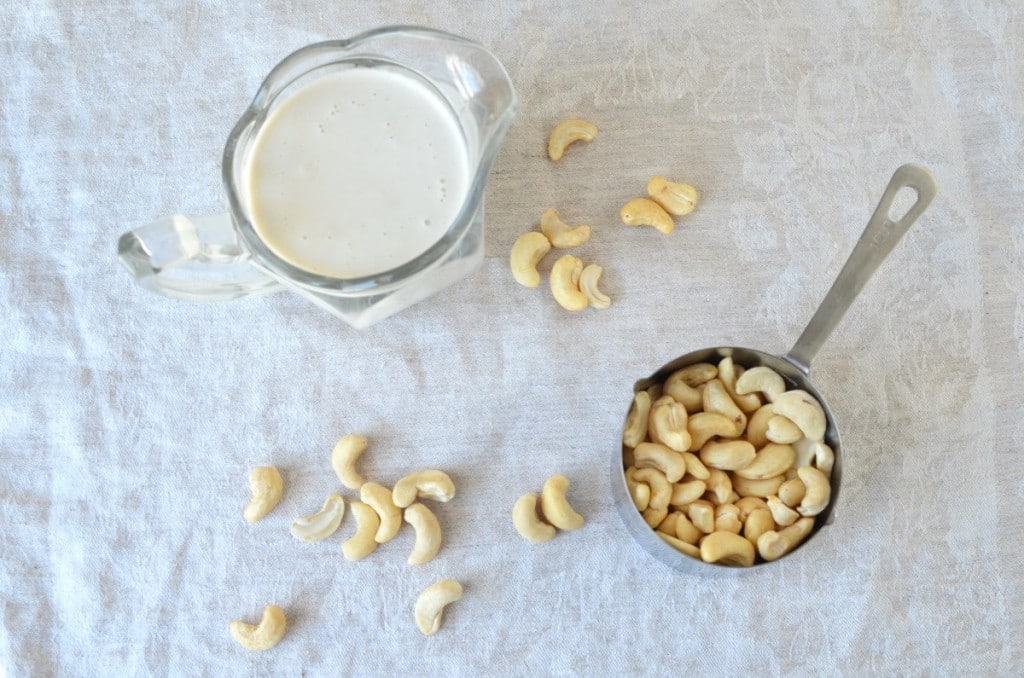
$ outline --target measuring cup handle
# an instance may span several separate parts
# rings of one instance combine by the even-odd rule
[[[239,243],[230,214],[193,219],[177,214],[123,234],[118,241],[118,258],[139,285],[147,289],[169,297],[205,301],[228,300],[256,294],[266,294],[284,289],[276,279],[253,266],[246,251]]]
[[[935,179],[926,168],[907,163],[896,170],[865,230],[832,287],[786,358],[805,373],[809,373],[811,361],[831,334],[866,283],[910,227],[931,203],[937,192]],[[891,219],[889,212],[897,193],[905,187],[916,190],[917,199],[904,216],[897,221]]]

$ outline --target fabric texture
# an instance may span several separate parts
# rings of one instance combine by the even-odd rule
[[[32,0],[0,4],[0,594],[0,664],[8,675],[428,675],[901,674],[1012,675],[1022,670],[1024,435],[1024,14],[1014,2],[710,3],[518,3],[111,2]],[[361,333],[291,293],[207,305],[164,298],[138,288],[115,260],[119,234],[171,213],[212,214],[227,208],[218,166],[224,139],[270,67],[301,45],[403,22],[432,26],[480,41],[505,63],[519,94],[519,111],[491,175],[486,202],[486,262],[471,278]],[[844,475],[834,523],[792,559],[738,575],[700,576],[668,570],[631,541],[611,499],[609,474],[634,381],[689,350],[725,344],[783,353],[793,344],[850,253],[894,169],[907,161],[926,165],[937,176],[940,196],[880,269],[814,362],[813,377],[836,415],[844,442]],[[459,487],[455,501],[436,506],[445,542],[437,559],[415,570],[404,563],[414,539],[409,527],[361,563],[346,563],[337,551],[355,525],[349,512],[336,536],[315,545],[293,540],[287,526],[339,488],[328,459],[335,439],[351,431],[370,438],[363,474],[388,485],[415,468],[444,468]],[[507,253],[549,206],[594,232],[576,255],[604,266],[611,309],[570,314],[557,307],[546,287],[528,290],[511,280]],[[510,524],[513,501],[557,472],[571,478],[569,497],[588,523],[543,545],[526,544]],[[671,236],[620,225],[617,212],[655,173],[694,184],[702,200]],[[276,649],[255,655],[234,644],[226,630],[231,619],[255,620],[271,602],[288,612],[288,633]],[[242,521],[249,468],[266,463],[280,468],[287,486],[280,507],[255,526]],[[422,637],[412,621],[416,595],[441,577],[459,579],[465,590],[434,637]],[[595,121],[601,134],[554,164],[544,156],[547,132],[567,116]]]

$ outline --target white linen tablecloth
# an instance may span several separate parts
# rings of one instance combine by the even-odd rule
[[[414,675],[677,674],[1019,674],[1024,664],[1022,557],[1024,313],[1024,14],[1015,2],[714,3],[499,3],[115,2],[30,0],[0,5],[0,665],[8,675]],[[429,25],[481,41],[508,66],[521,106],[489,182],[485,266],[463,282],[363,333],[290,294],[207,305],[168,300],[137,288],[115,260],[118,234],[172,212],[201,215],[226,209],[218,162],[225,137],[270,67],[298,46],[396,22]],[[905,161],[926,164],[938,178],[940,197],[884,264],[814,363],[814,377],[841,423],[845,476],[834,523],[800,556],[741,576],[699,577],[668,570],[631,542],[610,498],[608,471],[634,380],[688,350],[726,343],[784,353],[803,329],[861,232],[893,170]],[[330,447],[346,431],[370,437],[364,474],[387,485],[416,467],[446,468],[459,486],[455,501],[437,508],[446,541],[437,559],[420,569],[406,567],[410,529],[361,563],[344,562],[337,549],[354,527],[350,515],[332,539],[307,546],[288,535],[291,518],[314,511],[338,484],[329,466]],[[512,242],[549,207],[595,231],[578,255],[603,264],[612,308],[572,315],[557,307],[547,290],[516,286],[506,264]],[[571,478],[570,497],[588,524],[543,546],[528,545],[511,528],[511,505],[556,472]],[[655,173],[690,182],[702,191],[699,208],[670,236],[618,224],[618,210]],[[258,655],[241,649],[227,633],[229,619],[256,619],[268,602],[287,609],[290,631],[275,649]],[[461,580],[466,590],[435,637],[424,638],[413,624],[412,605],[421,588],[444,576]],[[243,522],[248,470],[263,463],[280,467],[287,485],[281,506],[256,526]],[[599,124],[600,138],[553,165],[543,154],[551,125],[577,115]]]

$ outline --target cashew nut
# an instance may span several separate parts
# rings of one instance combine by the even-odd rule
[[[689,414],[699,412],[702,408],[702,395],[703,385],[699,388],[688,385],[685,380],[681,370],[670,375],[663,385],[663,392],[684,406]]]
[[[677,550],[685,554],[694,558],[700,558],[700,550],[699,548],[680,539],[659,531],[657,534],[662,540]]]
[[[648,508],[651,495],[650,486],[644,483],[638,483],[627,477],[627,484],[631,498],[638,511],[642,512]]]
[[[423,504],[415,503],[404,510],[404,518],[413,528],[416,536],[414,547],[407,560],[409,566],[418,566],[426,563],[433,559],[441,547],[442,535],[440,525],[435,515]]]
[[[591,142],[596,137],[598,130],[594,124],[581,119],[570,119],[559,123],[555,126],[550,134],[548,144],[548,154],[550,159],[557,162],[562,158],[569,145],[577,141]]]
[[[442,619],[442,614],[446,606],[461,599],[463,590],[461,584],[453,580],[442,580],[433,584],[420,593],[415,604],[415,622],[420,631],[425,635],[429,636],[435,634],[439,629]]]
[[[699,194],[695,188],[688,184],[669,181],[660,176],[654,176],[649,179],[647,186],[647,191],[650,196],[670,213],[676,216],[683,216],[692,212],[699,198]]]
[[[747,515],[744,521],[744,525],[743,536],[755,546],[757,541],[761,535],[769,531],[774,531],[776,527],[772,514],[769,509],[765,508],[755,508]]]
[[[738,435],[739,431],[735,422],[727,416],[721,414],[708,412],[698,412],[689,417],[687,427],[691,437],[690,452],[699,451],[710,440],[715,437],[732,437]]]
[[[696,544],[705,535],[702,531],[696,527],[684,513],[680,512],[675,523],[675,534],[678,539],[690,544]]]
[[[779,488],[785,479],[782,475],[771,478],[761,479],[747,479],[735,474],[732,476],[733,488],[741,497],[747,497],[752,496],[762,498],[777,494]]]
[[[650,488],[651,492],[650,499],[648,506],[649,509],[660,510],[665,508],[669,505],[673,493],[673,489],[666,477],[659,469],[651,467],[640,468],[632,475],[635,481],[647,484]]]
[[[662,206],[652,200],[645,198],[636,198],[626,203],[620,211],[621,222],[629,226],[651,226],[665,235],[672,233],[676,225],[671,216]]]
[[[739,508],[730,503],[724,503],[715,507],[715,531],[725,531],[740,534],[743,526]]]
[[[757,549],[762,558],[767,561],[773,561],[789,553],[807,537],[814,525],[814,518],[801,518],[793,524],[778,531],[768,531],[759,536],[757,540]]]
[[[579,284],[580,289],[588,299],[590,306],[599,309],[606,309],[611,305],[611,299],[598,288],[598,281],[603,272],[602,267],[596,264],[590,264],[585,266],[580,275]]]
[[[255,467],[250,473],[249,480],[251,495],[251,500],[245,509],[243,514],[246,521],[253,523],[261,519],[279,504],[283,491],[283,480],[277,469],[271,466]]]
[[[797,477],[784,481],[778,491],[778,496],[781,501],[790,508],[794,508],[799,505],[806,493],[806,485]]]
[[[530,542],[537,543],[543,543],[553,539],[556,533],[555,528],[541,521],[537,513],[538,496],[529,492],[521,497],[515,502],[513,509],[513,524],[518,533]]]
[[[691,503],[701,498],[707,488],[706,483],[701,480],[693,480],[688,482],[678,483],[673,486],[672,493],[669,502],[671,506],[686,507]]]
[[[376,542],[381,544],[389,541],[395,537],[400,529],[402,522],[402,510],[393,503],[391,490],[375,482],[367,482],[362,485],[360,492],[361,501],[369,506],[379,515],[380,523],[375,535]]]
[[[688,417],[685,407],[670,396],[664,396],[653,403],[650,415],[648,430],[652,441],[663,445],[680,453],[688,450],[691,443],[691,437],[687,429]]]
[[[669,513],[666,517],[655,529],[670,535],[675,535],[676,531],[675,527],[679,516],[682,515],[679,511],[675,511]]]
[[[768,420],[765,435],[766,439],[772,442],[783,444],[792,444],[799,440],[803,437],[803,433],[792,421],[785,417],[780,415],[774,415]]]
[[[644,441],[648,433],[648,423],[651,404],[651,398],[649,393],[645,391],[639,391],[635,394],[633,403],[627,416],[623,434],[623,443],[627,446],[632,448]]]
[[[830,447],[822,442],[816,442],[815,447],[814,466],[826,476],[830,478],[834,463],[834,452]]]
[[[778,373],[766,366],[758,366],[747,370],[737,378],[735,385],[736,393],[742,395],[759,392],[764,394],[768,402],[772,402],[785,391],[785,381]]]
[[[544,234],[534,231],[523,233],[515,242],[510,253],[510,268],[514,278],[518,283],[528,288],[537,288],[540,283],[540,276],[536,266],[551,249],[551,243]]]
[[[767,437],[768,425],[771,419],[775,416],[774,407],[770,402],[762,406],[750,416],[746,430],[745,435],[746,440],[752,444],[757,450],[765,446],[769,441]]]
[[[794,464],[796,468],[813,465],[815,454],[816,442],[807,438],[803,437],[792,445],[796,453],[796,458]]]
[[[827,423],[825,414],[821,406],[815,398],[806,392],[801,390],[788,391],[777,397],[773,402],[775,413],[786,417],[795,423],[806,437],[814,441],[822,441],[826,430]]]
[[[667,507],[658,509],[650,505],[642,514],[645,521],[653,530],[667,515],[668,511]]]
[[[829,479],[824,473],[816,468],[808,466],[797,469],[799,479],[803,482],[806,488],[806,492],[797,509],[802,516],[816,516],[826,508],[829,502],[831,490]]]
[[[283,637],[287,626],[285,613],[281,608],[275,605],[267,605],[264,610],[261,620],[257,626],[239,620],[231,621],[229,625],[229,631],[232,637],[242,646],[252,651],[263,651],[274,647]]]
[[[719,505],[728,503],[729,498],[732,492],[732,483],[728,474],[717,468],[712,468],[709,472],[709,478],[706,482],[707,492],[712,496],[713,504]]]
[[[684,457],[679,453],[659,443],[643,442],[634,447],[634,465],[639,469],[656,469],[662,472],[668,483],[678,482],[686,472],[686,462]]]
[[[727,417],[734,423],[737,431],[734,435],[738,435],[746,428],[747,418],[731,397],[721,380],[716,378],[709,381],[704,385],[702,397],[704,411],[710,413],[717,413]]]
[[[343,437],[336,444],[332,452],[331,462],[333,469],[344,486],[350,489],[359,489],[365,481],[355,468],[356,462],[367,447],[367,439],[362,436],[351,434]]]
[[[709,534],[714,531],[714,506],[708,501],[701,499],[691,503],[687,509],[687,513],[688,517],[695,526],[705,534]]]
[[[583,225],[573,228],[563,222],[555,209],[547,209],[541,217],[541,230],[553,247],[558,248],[568,248],[580,246],[587,242],[591,234],[590,225]]]
[[[740,440],[708,442],[701,448],[700,459],[708,467],[725,470],[735,470],[742,469],[751,463],[756,458],[756,452],[753,446],[748,442]]]
[[[759,497],[749,496],[733,502],[740,511],[740,518],[745,521],[751,512],[756,509],[761,508],[767,509],[767,505],[765,501]]]
[[[380,525],[380,519],[376,511],[368,505],[361,502],[351,502],[351,512],[356,521],[356,533],[341,545],[341,552],[348,561],[357,561],[363,559],[375,550],[378,542],[374,539]]]
[[[755,558],[755,551],[751,542],[736,533],[725,531],[714,531],[702,540],[700,546],[700,556],[705,562],[733,566],[752,566]]]
[[[729,394],[740,409],[747,414],[754,412],[762,406],[759,396],[755,393],[741,395],[736,392],[735,385],[737,378],[745,373],[742,367],[736,367],[731,357],[725,357],[718,365],[718,377]]]
[[[580,290],[579,283],[583,268],[583,263],[579,258],[567,254],[558,259],[552,269],[550,276],[550,288],[555,299],[564,309],[575,312],[583,310],[589,305],[589,301],[585,293]]]
[[[540,499],[541,505],[541,512],[548,523],[559,529],[567,531],[578,529],[584,524],[584,518],[571,507],[566,497],[566,493],[569,486],[569,481],[565,476],[556,475],[547,479],[543,486]]]
[[[776,524],[783,527],[789,526],[801,517],[797,512],[788,506],[776,496],[772,495],[767,498],[766,502]]]
[[[319,512],[295,519],[290,528],[291,534],[297,539],[307,542],[315,542],[329,537],[338,529],[345,512],[345,504],[342,496],[336,493],[328,496]]]
[[[754,460],[744,467],[735,471],[738,476],[749,479],[762,479],[777,476],[782,474],[794,464],[796,454],[792,446],[773,443],[769,443],[756,453]]]
[[[687,451],[682,453],[686,468],[686,472],[698,480],[708,480],[710,472],[697,456],[691,452]]]
[[[710,363],[695,363],[679,369],[672,375],[694,389],[695,388],[718,376],[718,368],[714,365]]]
[[[403,477],[395,485],[392,492],[393,503],[400,508],[408,507],[419,497],[447,503],[455,496],[455,487],[450,477],[444,472],[437,470],[421,470]]]

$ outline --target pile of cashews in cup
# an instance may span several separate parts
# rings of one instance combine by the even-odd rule
[[[784,379],[771,368],[760,366],[745,370],[727,357],[717,364],[699,363],[679,369],[661,383],[636,393],[623,432],[624,474],[634,505],[658,536],[680,552],[712,564],[743,567],[783,557],[803,541],[814,527],[815,517],[827,508],[831,494],[830,478],[834,459],[833,450],[823,442],[827,417],[816,399],[803,390],[786,391]]]

